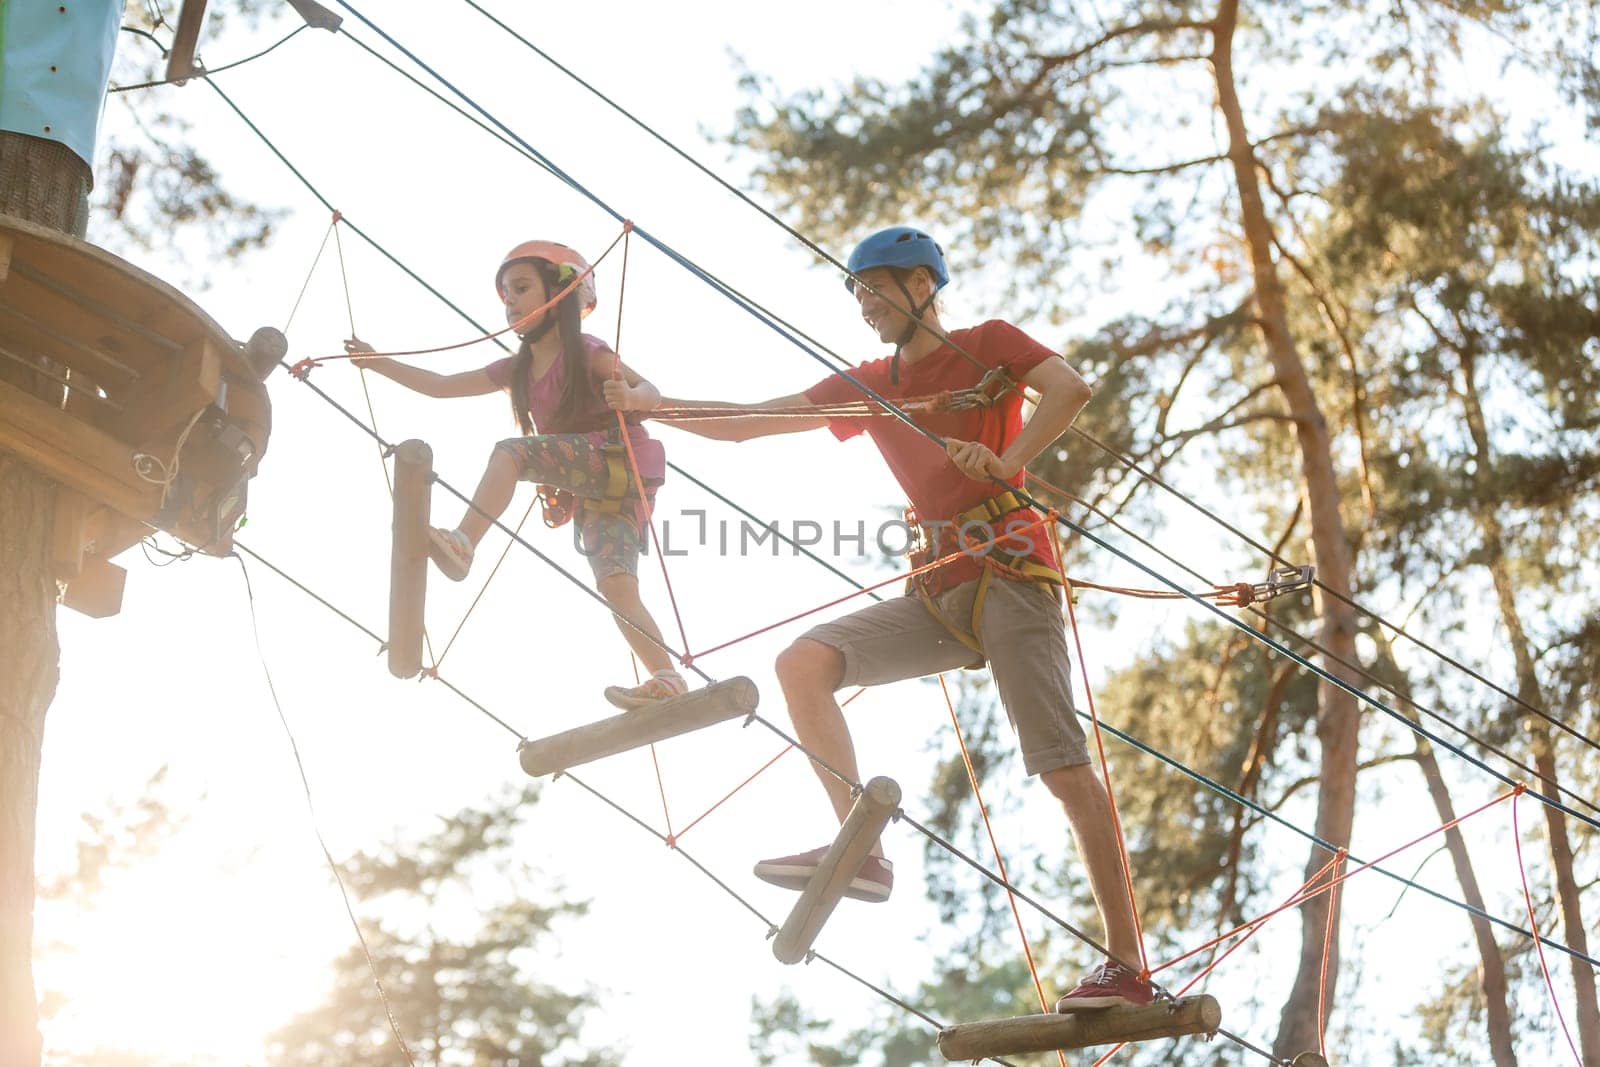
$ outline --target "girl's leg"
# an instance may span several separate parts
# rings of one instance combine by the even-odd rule
[[[644,605],[640,596],[637,577],[621,571],[598,581],[598,590],[615,612],[614,620],[635,655],[651,674],[673,669],[671,659],[661,645],[662,637],[661,631]]]
[[[493,522],[501,516],[511,501],[521,470],[519,458],[513,451],[498,445],[493,451],[472,500],[472,506],[468,508],[458,527],[475,548]]]

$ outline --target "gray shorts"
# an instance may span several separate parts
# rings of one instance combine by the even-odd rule
[[[1090,762],[1085,735],[1075,715],[1069,674],[1070,664],[1060,604],[1050,586],[995,576],[988,583],[978,634],[1003,706],[1019,739],[1025,770],[1030,775]],[[807,631],[802,636],[840,650],[846,662],[840,686],[873,686],[980,664],[978,655],[950,634],[915,595],[875,604]],[[958,626],[969,626],[976,579],[942,593],[934,599],[941,612]]]

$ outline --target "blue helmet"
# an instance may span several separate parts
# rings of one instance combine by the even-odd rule
[[[848,275],[845,282],[848,291],[854,294],[855,282],[854,275],[863,270],[881,267],[908,269],[924,267],[933,275],[935,292],[948,284],[949,278],[942,250],[935,240],[926,233],[913,227],[895,226],[875,232],[860,242],[852,252],[847,263]]]

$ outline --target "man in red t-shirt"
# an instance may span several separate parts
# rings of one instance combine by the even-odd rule
[[[907,597],[881,602],[807,631],[778,656],[776,671],[799,740],[809,753],[852,781],[860,780],[853,743],[834,693],[846,685],[875,685],[989,663],[999,695],[1018,736],[1025,767],[1062,803],[1104,924],[1109,959],[1057,1002],[1058,1012],[1151,1002],[1154,990],[1135,970],[1141,954],[1109,800],[1092,763],[1072,706],[1069,660],[1059,599],[1062,580],[1047,519],[1015,497],[1027,463],[1062,435],[1092,395],[1090,387],[1060,356],[1002,320],[947,333],[940,324],[934,295],[949,281],[941,249],[927,233],[897,226],[868,236],[852,253],[847,284],[866,322],[895,353],[828,377],[803,393],[740,408],[740,417],[685,419],[682,429],[728,441],[827,427],[841,440],[866,432],[909,497],[923,542],[913,562],[945,561],[909,580]],[[761,861],[756,876],[785,888],[804,889],[828,848]],[[846,894],[864,900],[885,900],[892,886],[892,867],[876,844]],[[818,763],[813,764],[841,823],[853,804],[849,785]],[[1037,407],[1025,421],[1018,382],[1039,393]],[[712,409],[737,405],[668,399],[663,407]],[[915,426],[886,411],[873,395],[910,410]],[[753,414],[750,409],[782,409],[782,416]]]

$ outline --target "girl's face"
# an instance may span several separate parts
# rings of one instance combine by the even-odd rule
[[[546,302],[549,298],[545,285],[537,269],[529,262],[518,262],[507,268],[502,279],[505,303],[505,313],[508,324],[519,324],[518,333],[525,333],[539,325],[550,311],[546,311],[525,322],[523,318]]]

